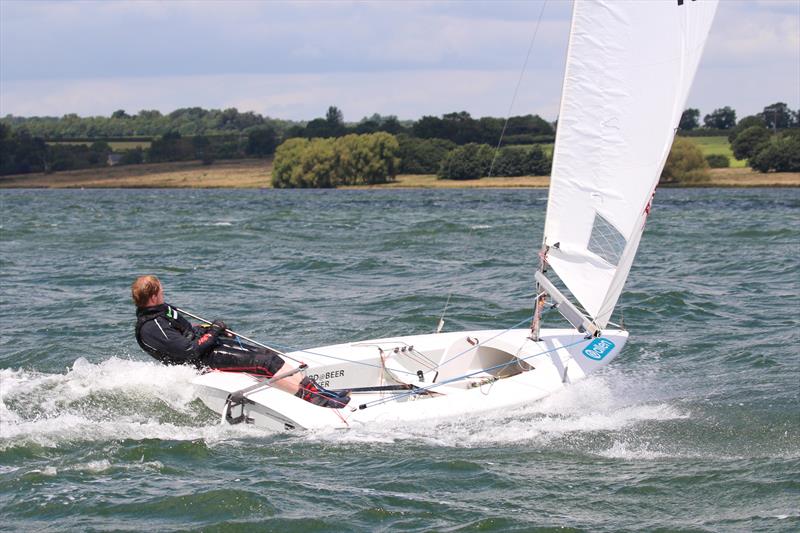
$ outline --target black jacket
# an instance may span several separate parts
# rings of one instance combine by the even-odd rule
[[[202,364],[204,356],[217,344],[217,337],[208,330],[200,327],[194,327],[172,307],[167,304],[137,309],[136,339],[142,349],[157,359],[168,364]]]

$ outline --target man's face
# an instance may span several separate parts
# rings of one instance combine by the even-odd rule
[[[152,306],[164,304],[164,300],[163,289],[160,285],[159,288],[158,293],[153,296],[150,301],[148,306]]]

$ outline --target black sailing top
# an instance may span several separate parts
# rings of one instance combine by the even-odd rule
[[[205,328],[193,326],[172,307],[165,303],[160,305],[142,308],[137,308],[136,340],[142,349],[157,359],[168,364],[201,364],[204,356],[216,345],[217,337]]]

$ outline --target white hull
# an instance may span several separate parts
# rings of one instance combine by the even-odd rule
[[[292,358],[303,361],[308,365],[307,373],[328,389],[353,389],[351,403],[343,409],[318,407],[273,387],[267,387],[246,395],[247,403],[231,408],[229,414],[233,417],[244,415],[246,422],[277,431],[293,429],[346,428],[374,422],[388,423],[430,419],[447,419],[480,412],[515,407],[543,398],[603,367],[618,355],[627,341],[628,332],[619,330],[605,330],[599,339],[587,339],[572,329],[543,329],[537,342],[529,340],[530,329],[455,332],[388,338],[327,346],[289,353]],[[194,382],[201,400],[211,409],[224,416],[229,394],[259,383],[259,378],[245,373],[211,371],[198,377]],[[413,386],[415,390],[357,391],[365,387],[396,387]]]

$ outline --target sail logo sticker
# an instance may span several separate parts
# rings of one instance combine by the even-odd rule
[[[590,359],[598,361],[602,360],[607,355],[612,351],[615,346],[613,342],[608,339],[600,337],[594,340],[582,350],[583,355]]]

